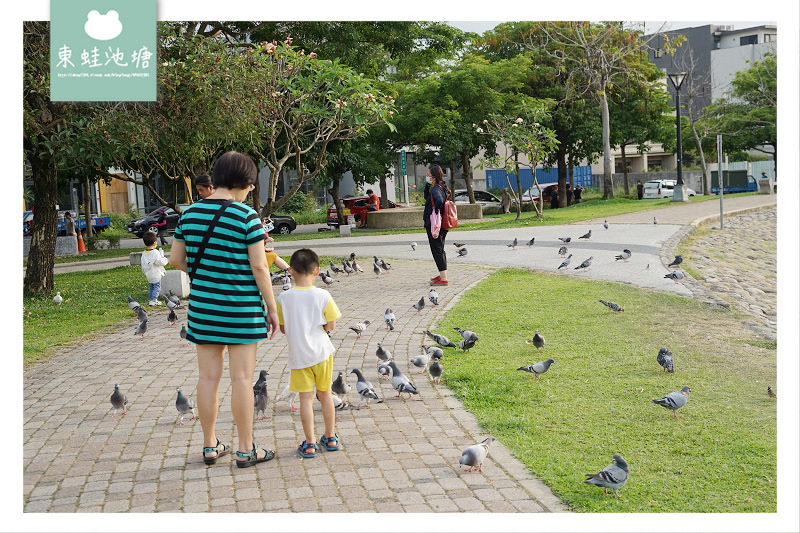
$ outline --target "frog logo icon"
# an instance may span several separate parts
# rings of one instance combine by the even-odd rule
[[[123,27],[120,21],[118,12],[114,10],[109,10],[106,15],[102,15],[97,10],[93,10],[88,13],[84,29],[87,35],[93,39],[103,41],[111,40],[117,37],[121,34]]]

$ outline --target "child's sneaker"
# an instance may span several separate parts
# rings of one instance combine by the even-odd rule
[[[312,458],[316,457],[316,450],[317,448],[315,443],[308,443],[304,440],[299,446],[297,450],[299,455],[304,458]]]
[[[328,451],[336,451],[340,449],[338,434],[334,434],[334,436],[330,437],[325,437],[323,433],[320,439],[319,443]]]
[[[152,300],[147,303],[151,306],[160,306],[161,304],[161,302],[157,300]]]

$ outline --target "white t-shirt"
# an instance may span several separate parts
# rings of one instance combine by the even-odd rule
[[[310,285],[309,287],[295,287],[278,295],[276,300],[279,323],[284,326],[288,347],[288,365],[290,369],[301,369],[311,367],[325,360],[335,352],[335,348],[323,327],[327,322],[341,318],[341,313],[329,292]]]
[[[159,249],[152,249],[143,251],[141,258],[141,268],[149,283],[158,283],[166,273],[164,265],[168,264],[168,260],[163,254],[163,250]]]

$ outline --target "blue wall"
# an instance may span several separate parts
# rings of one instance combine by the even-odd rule
[[[500,169],[486,169],[486,189],[508,187],[505,170]],[[574,185],[580,185],[587,187],[592,185],[592,180],[591,167],[588,165],[582,166],[574,167]],[[558,172],[557,168],[537,168],[536,173],[539,184],[543,185],[558,182]],[[530,168],[520,168],[520,175],[521,183],[523,191],[529,188],[533,185],[533,174]],[[513,187],[516,187],[516,177],[514,173],[509,173],[508,177]]]

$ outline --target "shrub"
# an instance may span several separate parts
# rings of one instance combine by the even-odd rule
[[[308,211],[314,211],[318,210],[318,205],[313,193],[304,193],[298,192],[289,199],[281,210],[292,215],[302,213]]]
[[[120,241],[123,235],[127,234],[127,231],[122,231],[114,228],[110,228],[103,231],[97,236],[93,236],[90,240],[99,239],[103,239],[108,241],[108,249],[119,249],[120,245]]]
[[[110,228],[125,233],[127,232],[127,227],[128,223],[132,220],[130,213],[109,213],[110,221]]]

